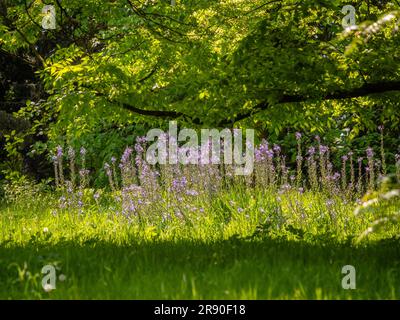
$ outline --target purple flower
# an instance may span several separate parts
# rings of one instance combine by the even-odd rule
[[[334,201],[330,199],[329,198],[326,202],[326,206],[332,206],[334,203]]]
[[[260,161],[264,160],[264,158],[262,154],[259,149],[256,149],[255,152],[255,160],[258,162],[262,162]]]
[[[260,145],[255,150],[255,157],[257,161],[260,161],[265,160],[265,156],[268,156],[269,153],[273,151],[271,150],[270,152],[269,147],[269,146],[267,141],[263,139]]]
[[[321,140],[319,135],[317,135],[316,134],[315,139],[319,144]]]
[[[197,196],[199,193],[197,191],[193,190],[188,190],[187,189],[186,194],[192,196]]]
[[[279,154],[281,151],[281,147],[280,146],[275,144],[273,148],[273,149],[275,152],[275,153]]]
[[[121,162],[123,163],[127,163],[129,160],[131,153],[132,155],[133,149],[129,147],[127,147],[124,152],[121,158]]]
[[[302,136],[303,135],[299,132],[296,132],[295,134],[296,140],[300,140]]]
[[[141,167],[142,163],[142,158],[140,156],[136,156],[135,159],[135,163],[137,167]]]
[[[396,154],[395,156],[396,162],[400,162],[400,154]]]
[[[136,208],[134,204],[133,203],[132,201],[129,206],[129,211],[131,212],[135,212],[136,210]]]
[[[259,150],[263,150],[265,151],[269,149],[269,144],[267,140],[263,139],[259,147],[261,149]]]
[[[240,214],[242,212],[245,210],[242,208],[238,207],[237,210]]]
[[[144,149],[140,143],[136,143],[135,146],[135,151],[138,153],[143,153]]]
[[[329,149],[327,146],[321,145],[319,147],[319,151],[321,155],[325,154]]]
[[[100,194],[97,192],[96,192],[93,197],[95,197],[93,198],[97,201],[100,197]]]
[[[348,154],[349,157],[352,157],[354,154],[351,150]]]
[[[381,132],[383,132],[384,128],[383,124],[382,126],[381,124],[379,127],[378,125],[378,130]]]
[[[342,161],[344,161],[344,162],[348,160],[348,156],[347,155],[343,155],[345,156],[342,156]]]
[[[141,136],[143,137],[136,137],[136,142],[140,144],[142,143],[146,143],[147,141],[147,140],[146,136]]]
[[[68,150],[68,157],[70,158],[74,158],[75,156],[75,152],[73,148],[71,147],[69,147]]]
[[[85,156],[87,151],[86,150],[84,147],[81,147],[80,150],[80,154],[81,156]]]
[[[363,157],[359,157],[358,160],[357,160],[359,164],[362,163],[363,159]]]
[[[185,188],[187,184],[187,180],[186,177],[182,177],[181,179],[178,178],[173,180],[172,183],[172,188],[175,190],[179,191]]]
[[[334,181],[339,179],[341,175],[339,174],[341,173],[335,172],[333,176],[332,175],[332,180],[334,180]]]
[[[114,164],[116,162],[116,158],[114,156],[111,158],[111,162]]]
[[[369,146],[366,150],[366,152],[368,159],[371,159],[374,155],[373,149],[370,147]]]
[[[57,157],[60,158],[63,156],[63,150],[61,146],[59,144],[56,149],[57,153]]]
[[[315,147],[311,147],[308,149],[308,153],[310,156],[314,155],[316,150]]]

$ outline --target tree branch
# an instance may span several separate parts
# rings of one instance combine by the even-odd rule
[[[15,30],[18,33],[25,43],[27,43],[30,49],[36,58],[42,66],[45,66],[45,62],[44,58],[40,55],[34,44],[31,43],[26,36],[16,25],[13,21],[8,18],[7,14],[6,7],[4,8],[6,9],[2,8],[3,9],[1,13],[3,17],[4,22],[11,30]]]
[[[339,100],[362,97],[368,96],[374,94],[380,94],[392,91],[400,91],[400,81],[390,81],[388,82],[384,82],[365,84],[361,87],[350,90],[340,90],[327,94],[320,98],[298,95],[282,95],[278,101],[274,104],[291,103],[298,103],[316,100]],[[129,111],[142,115],[170,119],[176,119],[182,117],[187,119],[191,122],[198,125],[205,124],[201,119],[190,116],[181,112],[173,111],[147,110],[138,108],[128,103],[110,100],[106,95],[96,91],[96,96],[105,98],[110,104],[117,104]],[[218,123],[216,127],[221,127],[234,124],[234,123],[250,117],[259,112],[264,111],[273,106],[265,100],[256,105],[251,112],[240,114],[236,117],[230,120],[226,119]]]
[[[339,90],[323,96],[320,100],[340,100],[368,96],[372,94],[379,94],[388,92],[393,91],[400,91],[400,81],[388,81],[390,82],[371,83],[369,84],[367,83],[360,87],[349,90]],[[239,115],[231,120],[224,120],[219,123],[219,126],[227,125],[250,117],[254,115],[254,111],[258,112],[266,110],[272,105],[267,102],[263,101],[256,105],[251,112],[249,112]],[[282,95],[276,104],[289,103],[297,103],[311,101],[317,99],[312,97],[297,95]]]
[[[159,61],[158,61],[149,73],[138,81],[139,83],[143,83],[144,82],[155,74],[158,69],[159,65]]]

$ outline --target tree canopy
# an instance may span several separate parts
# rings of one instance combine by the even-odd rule
[[[398,1],[278,0],[227,0],[215,1],[177,0],[173,6],[169,0],[138,1],[134,0],[116,1],[86,0],[55,1],[3,0],[0,5],[0,49],[3,54],[18,60],[21,65],[35,73],[35,94],[20,102],[20,115],[31,119],[35,134],[44,130],[50,140],[77,139],[98,129],[100,124],[119,127],[159,125],[171,118],[193,126],[226,127],[245,125],[259,128],[277,136],[290,126],[313,132],[323,132],[338,125],[350,129],[350,137],[357,137],[360,131],[373,130],[381,123],[393,128],[395,133],[399,125],[400,60],[399,55],[399,5]],[[343,30],[341,8],[349,3],[356,8],[356,26]],[[44,17],[43,6],[51,3],[56,11],[56,29],[44,29],[42,23]]]

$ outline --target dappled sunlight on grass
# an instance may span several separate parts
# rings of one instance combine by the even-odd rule
[[[248,193],[227,193],[214,201],[202,203],[205,209],[203,215],[191,216],[191,223],[176,218],[168,221],[155,220],[151,223],[143,223],[113,214],[105,207],[101,211],[89,210],[83,214],[71,211],[55,212],[48,208],[46,203],[32,205],[33,211],[20,211],[18,207],[9,206],[1,208],[0,268],[1,298],[62,298],[178,299],[340,299],[379,298],[394,299],[399,297],[400,277],[400,247],[395,239],[396,229],[388,229],[384,234],[374,235],[358,245],[352,240],[367,225],[372,216],[354,217],[354,205],[337,202],[334,208],[336,219],[330,222],[324,195],[307,193],[301,194],[296,192],[279,195],[281,201],[276,201],[274,193],[260,194],[248,191]],[[47,293],[41,287],[41,268],[48,264],[56,265],[57,275],[64,274],[66,281],[57,281],[57,289]],[[357,290],[344,290],[341,286],[341,268],[349,263],[357,268]],[[290,205],[294,201],[302,204],[298,212]],[[281,218],[282,225],[277,227]]]

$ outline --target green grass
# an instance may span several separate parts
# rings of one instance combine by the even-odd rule
[[[394,226],[359,243],[354,241],[374,218],[372,214],[359,217],[353,215],[354,205],[333,197],[334,204],[326,205],[326,197],[320,194],[307,193],[301,196],[298,192],[283,194],[252,190],[233,191],[224,193],[212,200],[197,198],[192,200],[193,205],[204,208],[204,212],[193,211],[185,213],[187,220],[175,218],[169,221],[157,220],[155,213],[149,212],[150,218],[141,222],[116,216],[107,204],[96,206],[88,200],[84,213],[80,215],[75,210],[54,211],[54,196],[42,194],[0,208],[0,298],[45,299],[292,299],[398,299],[400,295],[400,246],[396,236],[400,231]],[[58,275],[66,275],[66,281],[57,281],[57,288],[48,293],[41,288],[41,268],[47,264],[54,264]],[[341,285],[343,276],[341,272],[343,265],[353,265],[356,269],[357,290],[344,290]]]

